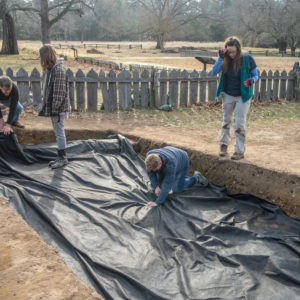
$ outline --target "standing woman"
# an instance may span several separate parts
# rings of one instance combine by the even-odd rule
[[[233,36],[226,39],[225,42],[225,48],[219,50],[219,57],[212,69],[212,74],[215,75],[221,71],[221,75],[217,91],[217,97],[223,92],[223,102],[222,107],[223,115],[223,119],[220,142],[220,156],[226,156],[228,145],[230,142],[230,126],[233,112],[234,110],[234,131],[236,139],[234,153],[231,159],[236,160],[244,158],[245,146],[245,138],[246,120],[253,92],[252,87],[258,78],[258,74],[255,61],[254,61],[253,57],[246,52],[242,52],[241,43],[238,38]]]
[[[64,118],[70,111],[69,88],[68,80],[65,68],[63,64],[63,59],[57,59],[56,53],[53,47],[49,45],[45,45],[39,49],[40,55],[40,60],[43,71],[46,73],[44,84],[43,99],[43,106],[39,114],[41,116],[51,117],[54,132],[56,137],[56,141],[58,149],[56,160],[49,163],[49,167],[55,169],[66,165],[68,161],[66,154],[66,139],[64,127]]]

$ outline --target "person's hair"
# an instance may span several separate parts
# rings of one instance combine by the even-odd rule
[[[55,64],[57,60],[56,52],[54,48],[50,45],[46,44],[42,47],[41,47],[39,51],[40,55],[40,61],[43,71],[49,71],[52,69]]]
[[[236,73],[241,69],[243,56],[242,50],[242,46],[241,42],[237,37],[233,36],[229,37],[225,40],[225,49],[227,49],[227,46],[235,46],[237,50],[236,56],[235,57],[233,61],[233,68]],[[230,61],[231,60],[230,56],[226,54],[225,57],[222,62],[222,68],[225,74],[227,72],[229,67]]]
[[[3,88],[11,88],[13,83],[13,82],[10,77],[6,76],[0,76],[0,87]]]
[[[158,167],[160,162],[161,161],[159,156],[156,154],[151,154],[147,156],[145,160],[146,168],[149,171]]]

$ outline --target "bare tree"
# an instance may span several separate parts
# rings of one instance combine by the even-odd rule
[[[96,0],[41,0],[37,1],[32,1],[18,1],[12,6],[12,10],[17,10],[25,12],[32,12],[38,14],[40,18],[41,22],[41,39],[43,44],[50,43],[50,37],[51,27],[65,16],[69,12],[74,12],[80,15],[83,14],[84,8],[92,9],[93,5]]]
[[[147,33],[156,38],[157,44],[156,49],[163,49],[169,33],[176,31],[180,27],[196,19],[201,17],[205,17],[201,10],[201,6],[202,0],[132,0],[131,3],[140,5],[141,9],[141,12],[144,11],[144,15],[142,15],[143,31]]]
[[[15,29],[15,25],[10,10],[7,5],[7,1],[5,0],[1,0],[0,3],[0,18],[2,19],[3,35],[3,40],[2,45],[1,54],[17,54],[19,53]]]
[[[273,38],[277,43],[279,51],[284,52],[289,44],[293,52],[300,43],[300,21],[299,17],[300,13],[300,0],[283,0],[279,1],[273,0],[255,0],[251,1],[245,0],[239,0],[233,10],[235,13],[237,21],[235,25],[239,24],[239,30],[246,36],[256,38],[263,34],[267,34]],[[252,14],[248,14],[250,10]]]

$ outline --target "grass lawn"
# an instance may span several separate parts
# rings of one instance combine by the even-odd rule
[[[200,71],[204,68],[202,64],[192,57],[182,57],[177,53],[173,54],[167,53],[163,53],[155,49],[155,43],[151,42],[143,42],[143,49],[137,48],[129,49],[124,45],[133,44],[133,42],[115,42],[116,45],[121,44],[121,49],[117,49],[97,48],[105,54],[88,54],[87,51],[91,47],[83,48],[78,48],[78,56],[88,56],[100,59],[113,61],[126,64],[132,63],[147,64],[158,66],[193,70],[194,69]],[[8,56],[4,55],[0,57],[0,68],[5,72],[8,67],[12,68],[15,74],[22,66],[29,73],[35,68],[41,71],[39,60],[39,54],[38,50],[41,46],[41,42],[35,41],[18,41],[20,54]],[[284,70],[289,71],[292,69],[295,62],[300,60],[298,57],[293,58],[287,57],[277,57],[255,56],[256,63],[260,71],[278,70],[281,72]],[[66,67],[70,68],[72,71],[76,71],[80,68],[86,73],[92,68],[99,72],[101,67],[93,65],[81,63],[75,61],[73,51],[69,49],[57,49],[58,54],[66,55],[68,59],[65,63]],[[202,43],[180,42],[168,42],[165,48],[174,48],[184,46],[189,46],[200,47],[211,50],[215,50],[222,47],[223,43]],[[80,42],[69,42],[70,46],[72,44],[78,45]],[[211,70],[212,65],[208,65],[207,71]],[[255,48],[244,48],[248,50],[255,50]],[[53,42],[53,44],[58,44],[58,42]],[[109,44],[115,44],[110,41]],[[136,42],[137,45],[142,42]],[[272,51],[277,49],[268,49]]]

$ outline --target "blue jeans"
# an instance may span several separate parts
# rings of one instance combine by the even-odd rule
[[[56,138],[56,142],[59,150],[63,150],[66,149],[66,139],[64,127],[64,123],[65,113],[63,112],[57,116],[51,117],[53,128]]]
[[[183,191],[189,187],[193,185],[197,182],[198,176],[199,175],[194,175],[190,177],[186,176],[189,168],[189,165],[188,167],[184,169],[180,172],[177,175],[174,183],[172,187],[173,192],[179,192]]]
[[[198,175],[197,174],[190,177],[186,176],[189,168],[189,165],[176,175],[174,183],[172,187],[173,192],[181,192],[188,188],[196,183],[198,179]],[[163,183],[163,179],[164,179],[161,173],[158,172],[157,174],[157,178],[159,183],[160,188],[161,187]]]
[[[23,109],[22,103],[18,102],[15,113],[13,117],[12,123],[13,122],[17,122],[19,119],[19,117]],[[0,101],[1,105],[2,104],[6,107],[10,108],[10,102],[9,100],[7,101],[2,101],[4,102]]]

